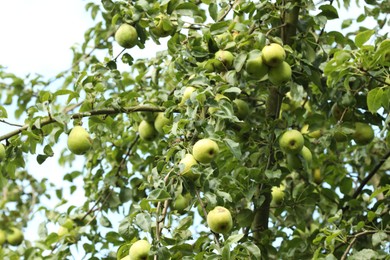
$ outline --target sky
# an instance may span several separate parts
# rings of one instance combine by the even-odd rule
[[[7,67],[8,71],[20,76],[38,73],[48,79],[53,77],[60,72],[67,69],[71,66],[72,54],[71,47],[83,42],[84,32],[95,24],[85,10],[86,3],[91,2],[99,3],[101,1],[63,0],[0,0],[0,65]],[[53,158],[49,158],[43,165],[36,164],[35,156],[30,156],[29,169],[38,179],[47,178],[61,188],[62,182],[62,176],[71,169],[60,168],[57,164],[59,154],[56,154]],[[132,54],[137,53],[136,57],[150,57],[155,54],[152,50],[161,50],[165,45],[156,46],[150,41],[145,49],[132,52]],[[29,226],[25,231],[27,239],[37,234],[36,227]],[[336,20],[330,22],[327,27],[328,30],[340,30],[340,23]],[[70,198],[74,205],[83,201],[78,199],[83,193],[77,193],[72,195],[74,199]],[[340,17],[347,18],[352,14],[358,16],[361,12],[348,12],[340,13]],[[0,126],[0,135],[14,129],[5,125]],[[75,168],[81,169],[83,161],[81,157],[74,164]],[[59,146],[65,146],[66,137],[62,136]],[[120,52],[121,48],[115,45],[114,54]],[[12,118],[13,111],[9,111],[10,121],[15,122]],[[369,28],[369,20],[364,25]]]

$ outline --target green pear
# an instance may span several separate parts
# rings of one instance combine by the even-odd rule
[[[298,153],[300,154],[294,154],[288,153],[286,156],[287,161],[287,165],[290,170],[298,170],[304,168],[310,167],[312,162],[312,154],[310,150],[305,146],[303,146],[302,150]],[[303,162],[302,160],[303,158]]]
[[[119,260],[131,260],[131,259],[130,255],[128,255],[124,257]]]
[[[186,208],[190,205],[190,194],[188,193],[183,196],[182,194],[179,194],[177,197],[173,202],[173,209],[177,210],[179,213],[183,213]]]
[[[128,24],[124,23],[119,27],[115,34],[115,39],[116,41],[121,47],[126,48],[130,48],[134,47],[137,43],[138,39],[138,35],[136,29],[132,26]]]
[[[23,234],[21,230],[15,227],[11,227],[9,228],[10,232],[6,234],[6,239],[9,244],[15,246],[17,246],[21,244],[24,238]]]
[[[60,237],[62,237],[68,234],[69,234],[69,229],[63,226],[60,226],[57,232],[57,235]]]
[[[223,66],[224,67],[218,69],[224,70],[229,69],[233,66],[234,58],[233,54],[229,51],[224,50],[220,50],[215,53],[215,59],[216,59],[222,62]]]
[[[365,123],[357,122],[355,125],[355,131],[352,137],[356,144],[361,145],[366,145],[370,143],[374,138],[374,132],[370,125],[369,125]]]
[[[291,80],[292,75],[292,71],[290,65],[286,62],[284,61],[278,65],[274,67],[271,67],[268,73],[268,77],[271,83],[278,86],[279,85],[285,84],[289,81]]]
[[[235,111],[236,116],[241,120],[244,120],[249,115],[250,109],[248,103],[243,100],[239,99],[235,99],[233,102],[235,105],[236,110]]]
[[[279,144],[281,148],[285,153],[298,154],[302,149],[304,145],[304,138],[302,134],[299,131],[295,130],[289,130],[285,132],[284,132],[280,138],[279,140]]]
[[[256,51],[251,51],[245,65],[245,69],[249,76],[250,76],[255,79],[260,79],[264,77],[268,72],[269,68],[268,67],[263,61],[263,60],[262,56],[260,52],[255,50]]]
[[[205,163],[203,164],[209,163],[215,159],[219,152],[219,148],[216,142],[210,139],[202,139],[197,141],[193,147],[193,153],[192,153],[195,159],[196,160],[201,163]]]
[[[147,141],[151,141],[156,137],[157,133],[157,132],[153,125],[149,122],[145,120],[142,120],[139,125],[138,129],[139,135],[141,139]]]
[[[191,167],[198,164],[198,162],[197,162],[192,154],[186,154],[184,158],[183,157],[179,163],[179,165],[183,163],[184,167],[180,174],[183,176],[192,180],[195,180],[199,178],[199,175],[194,173],[191,169]]]
[[[283,200],[285,195],[284,190],[284,186],[274,186],[273,188],[272,186],[271,194],[272,196],[271,205],[275,206],[280,205]]]
[[[312,138],[318,139],[319,138],[323,135],[323,133],[321,129],[318,129],[313,131],[309,131],[309,125],[307,124],[305,124],[301,129],[300,131],[302,134]]]
[[[66,222],[61,223],[60,221],[61,226],[62,226],[69,229],[73,229],[75,225],[74,221],[72,219],[68,218],[64,221]]]
[[[155,129],[161,134],[164,134],[164,129],[163,131],[164,126],[169,125],[170,123],[170,118],[169,120],[166,116],[165,118],[164,112],[159,112],[156,118],[155,117],[154,125]]]
[[[183,95],[181,101],[179,105],[184,105],[186,101],[190,98],[192,93],[197,89],[191,86],[188,87],[186,87],[183,93]]]
[[[285,60],[286,56],[285,50],[284,50],[282,46],[276,43],[271,43],[270,45],[266,45],[262,50],[262,58],[264,63],[271,67],[275,67],[279,65]]]
[[[148,257],[151,246],[151,244],[146,240],[139,240],[132,244],[132,245],[129,250],[129,255],[131,260],[146,260]]]
[[[317,168],[313,170],[313,180],[316,184],[320,185],[318,184],[321,184],[322,181],[321,170],[318,168]]]
[[[5,231],[0,229],[0,248],[6,241],[6,233]]]
[[[6,155],[5,149],[4,145],[0,143],[0,161],[3,161],[5,159]]]
[[[209,227],[213,232],[218,233],[226,234],[227,233],[231,230],[233,226],[233,222],[231,214],[229,210],[224,207],[220,206],[217,206],[207,214],[207,223]]]
[[[344,142],[348,141],[348,135],[341,130],[336,130],[333,135],[333,139],[334,138],[336,142]]]
[[[92,146],[92,139],[91,139],[89,134],[83,127],[79,126],[75,126],[70,132],[67,143],[68,147],[69,150],[73,153],[77,155],[81,155],[86,153]]]
[[[154,20],[154,27],[153,27],[149,30],[156,36],[160,38],[166,37],[173,34],[175,32],[176,28],[176,27],[171,21],[168,16],[167,16],[163,14],[159,14]]]

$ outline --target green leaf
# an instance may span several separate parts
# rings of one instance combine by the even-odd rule
[[[40,165],[45,162],[45,160],[50,156],[39,154],[36,159],[37,161]]]
[[[382,103],[383,89],[381,88],[376,88],[371,90],[370,90],[367,95],[367,102],[368,110],[372,113],[374,113],[381,107]]]
[[[217,21],[218,17],[218,8],[217,4],[213,3],[210,3],[209,8],[209,13],[211,18],[215,21]]]
[[[149,232],[151,223],[152,223],[151,219],[150,214],[146,213],[138,213],[135,218],[135,224],[139,226],[143,231]]]
[[[240,245],[240,246],[246,249],[249,253],[255,257],[255,259],[261,259],[261,252],[259,247],[252,242],[246,242]]]
[[[387,234],[385,232],[381,231],[378,232],[374,234],[373,233],[372,239],[372,243],[374,247],[377,246],[387,239]]]
[[[371,37],[375,32],[374,30],[366,30],[368,31],[364,31],[357,34],[355,38],[355,43],[357,47],[362,47],[364,43],[366,43]]]
[[[390,185],[386,185],[385,187],[382,187],[378,189],[375,189],[373,193],[372,193],[370,197],[370,201],[378,195],[378,194],[383,193],[384,193],[390,190]]]
[[[356,253],[355,253],[348,258],[348,259],[353,260],[361,260],[374,259],[378,259],[378,255],[374,250],[368,249],[364,249],[360,251]]]
[[[242,155],[241,151],[240,144],[230,139],[225,139],[224,141],[226,145],[227,145],[234,156],[238,159],[240,159]]]
[[[220,34],[227,31],[231,23],[231,21],[223,21],[215,23],[210,26],[210,31],[212,35],[215,35]]]
[[[2,106],[0,106],[0,118],[7,118],[8,116],[6,109]]]
[[[318,8],[321,10],[323,11],[318,15],[326,16],[325,17],[329,20],[335,19],[339,18],[338,13],[336,8],[331,5],[323,5]]]
[[[236,243],[241,240],[244,236],[244,234],[240,233],[242,234],[236,234],[229,236],[225,243],[229,245],[234,244],[232,243]]]
[[[162,189],[156,189],[151,192],[148,197],[147,200],[155,202],[164,201],[170,199],[171,199],[171,197],[168,192]]]

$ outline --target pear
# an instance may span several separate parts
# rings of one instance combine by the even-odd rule
[[[283,200],[285,195],[284,191],[284,187],[282,186],[273,186],[271,192],[272,198],[271,205],[274,206],[280,205]]]
[[[237,117],[241,120],[244,120],[249,115],[250,109],[248,103],[243,100],[239,99],[236,99],[232,101],[235,105],[235,113]]]
[[[219,152],[219,148],[216,142],[210,139],[202,139],[198,141],[197,141],[193,147],[193,155],[196,160],[201,163],[209,163],[215,159]]]
[[[5,159],[6,155],[5,149],[4,145],[0,143],[0,161],[3,161]]]
[[[194,173],[191,169],[191,167],[198,164],[198,163],[195,159],[192,154],[186,154],[184,158],[183,157],[179,163],[184,165],[184,167],[180,174],[183,176],[192,180],[195,180],[199,178],[199,175]]]
[[[92,139],[91,139],[89,134],[83,127],[79,126],[75,126],[71,131],[68,137],[68,139],[67,143],[69,150],[73,153],[77,155],[81,155],[86,153],[92,146]]]
[[[233,66],[234,58],[233,54],[229,51],[224,50],[220,50],[215,53],[215,59],[216,59],[222,62],[223,66],[217,69],[223,70],[225,69],[229,69]]]
[[[356,144],[361,145],[366,145],[370,143],[374,138],[374,132],[370,125],[369,125],[365,123],[357,122],[355,125],[355,131],[352,137],[356,143]]]
[[[268,77],[271,83],[278,86],[279,85],[286,84],[291,79],[292,75],[292,71],[290,66],[287,62],[283,61],[283,62],[276,66],[275,67],[271,67],[268,73]]]
[[[24,238],[23,234],[21,230],[15,227],[11,227],[9,233],[7,233],[6,238],[7,241],[10,245],[17,246],[21,244]]]
[[[157,133],[157,132],[153,125],[149,122],[145,120],[142,120],[140,124],[139,123],[138,131],[141,139],[147,141],[151,141],[156,137]]]
[[[151,246],[149,242],[146,240],[139,240],[132,244],[132,245],[129,250],[129,255],[131,260],[143,260],[147,259]]]
[[[256,51],[251,51],[249,54],[248,60],[246,61],[245,68],[246,72],[253,78],[256,79],[260,79],[264,77],[267,74],[269,70],[268,66],[264,63],[262,56],[260,52],[255,50]]]
[[[186,101],[190,98],[192,93],[197,89],[191,86],[188,87],[186,87],[183,93],[183,95],[181,101],[179,105],[184,105]]]
[[[279,65],[285,60],[286,56],[285,50],[284,50],[282,46],[276,43],[271,43],[270,45],[266,45],[262,50],[262,58],[265,64],[266,64],[271,67],[275,67]]]
[[[160,134],[164,134],[164,132],[163,127],[169,124],[170,124],[170,119],[166,118],[163,112],[159,112],[154,122],[154,127]]]
[[[6,241],[6,235],[5,231],[0,229],[0,248]]]
[[[224,207],[221,206],[217,206],[207,214],[207,223],[209,227],[213,232],[218,233],[226,234],[228,232],[232,229],[233,223],[232,217],[230,211]]]
[[[132,26],[128,24],[124,23],[119,27],[115,34],[115,39],[116,41],[121,47],[126,48],[131,48],[137,44],[138,35],[136,29]]]
[[[294,130],[289,130],[285,132],[284,132],[280,138],[279,140],[279,144],[282,150],[287,153],[294,154],[298,154],[302,149],[304,145],[304,138],[300,131]]]

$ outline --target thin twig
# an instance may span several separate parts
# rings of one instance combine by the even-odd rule
[[[207,212],[202,200],[201,199],[200,195],[199,190],[195,190],[198,201],[202,209],[204,216],[205,219],[207,219]],[[214,236],[214,240],[218,247],[220,247],[219,238],[218,240],[218,235],[212,231],[210,232],[212,232]]]
[[[363,236],[367,234],[373,234],[377,232],[378,231],[372,230],[370,231],[365,231],[355,234],[352,239],[347,248],[343,254],[341,258],[341,260],[345,260],[346,259],[349,252],[356,241],[358,237]]]
[[[0,119],[0,122],[3,123],[4,123],[11,126],[21,127],[24,126],[19,124],[13,123],[8,122],[3,119]]]
[[[355,191],[352,197],[355,199],[356,199],[363,189],[364,187],[374,175],[378,172],[381,167],[386,161],[390,156],[390,151],[388,151],[380,160],[378,163],[372,170],[366,178],[364,178],[360,185]]]

